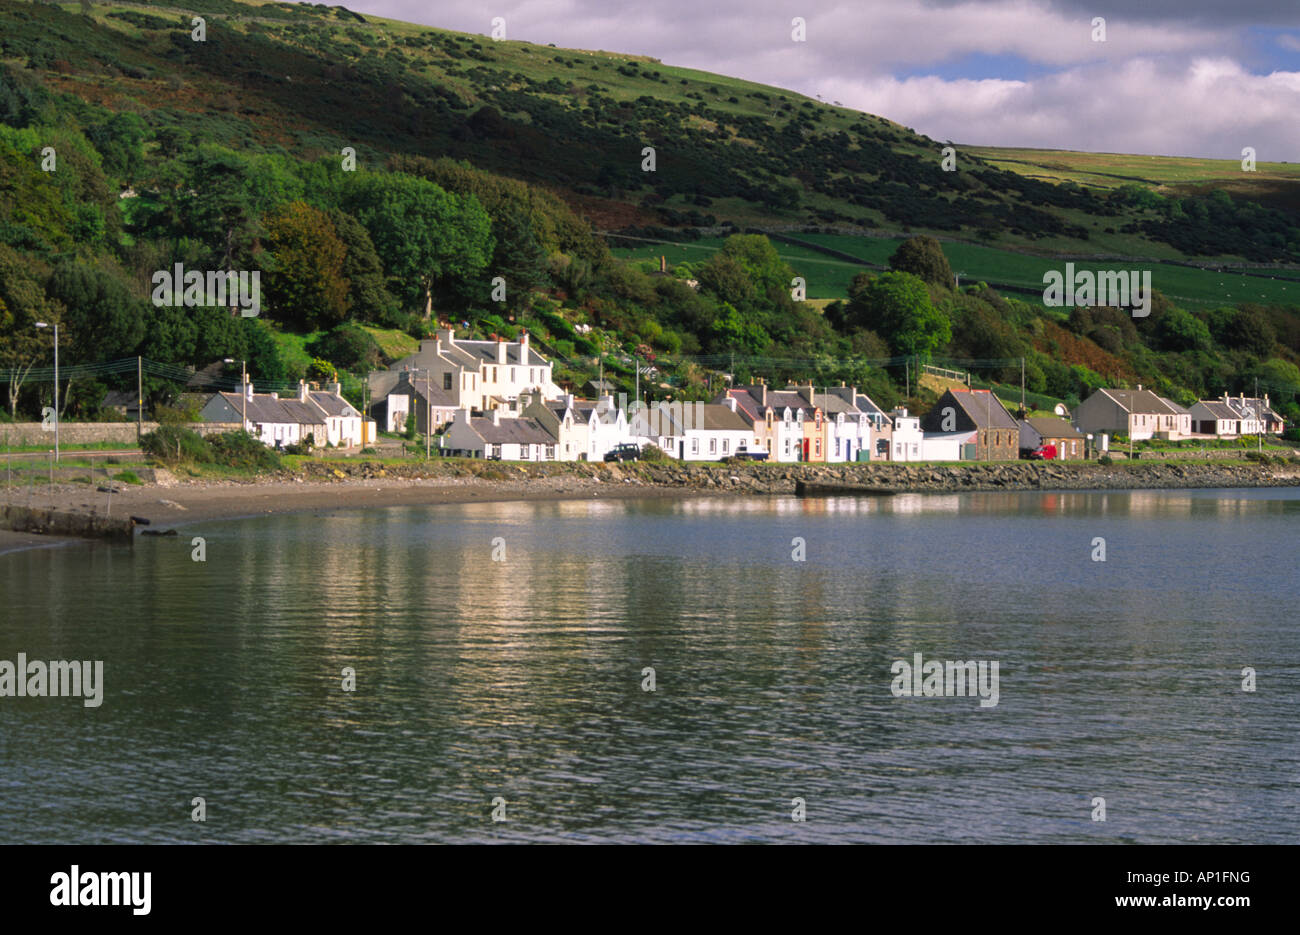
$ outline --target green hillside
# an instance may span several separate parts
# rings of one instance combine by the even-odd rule
[[[51,400],[46,367],[53,348],[33,322],[58,319],[69,381],[59,396],[68,417],[98,417],[105,392],[130,378],[96,363],[142,356],[154,362],[147,391],[155,403],[175,400],[181,371],[230,358],[224,381],[245,362],[258,385],[273,388],[336,375],[358,399],[363,373],[403,355],[441,319],[472,335],[514,335],[525,326],[574,388],[599,371],[630,389],[636,357],[652,365],[641,384],[652,396],[705,397],[728,376],[853,381],[890,406],[912,388],[905,375],[920,358],[944,359],[997,383],[1025,380],[1036,399],[1075,401],[1100,385],[1141,381],[1182,400],[1261,385],[1291,407],[1300,385],[1300,318],[1296,311],[1300,232],[1285,191],[1296,181],[1291,167],[1272,164],[1235,176],[1205,162],[1098,156],[957,147],[955,171],[944,171],[942,145],[889,121],[784,91],[620,52],[568,50],[377,19],[336,7],[216,0],[52,5],[0,0],[0,373],[9,417],[30,417]],[[1158,296],[1149,319],[1114,309],[1044,309],[1041,276],[1069,256],[1126,258],[1075,261],[1080,268],[1150,268]],[[209,295],[160,291],[155,278],[179,264],[186,270],[259,270],[262,313],[233,317]],[[808,282],[804,301],[791,287],[795,276]]]

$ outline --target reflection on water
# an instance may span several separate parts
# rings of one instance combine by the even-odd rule
[[[1294,841],[1297,691],[1296,492],[1275,490],[1106,493],[986,493],[865,497],[495,503],[300,515],[195,525],[176,539],[139,539],[133,549],[89,546],[0,557],[0,657],[104,659],[105,704],[92,710],[71,699],[0,698],[0,834],[10,841],[644,840],[793,841]],[[1001,701],[990,709],[969,698],[893,698],[889,664],[913,656],[1000,661]],[[209,822],[189,822],[190,798],[207,797]],[[1107,797],[1108,822],[1090,822],[1092,796]],[[206,536],[207,562],[190,561],[192,534]],[[1259,691],[1240,691],[1241,668],[1257,668]],[[809,822],[790,822],[790,799],[805,798]],[[509,821],[491,822],[491,799],[505,797]],[[341,691],[343,668],[356,670],[357,692]],[[655,668],[656,692],[641,690],[644,668]],[[1107,561],[1092,561],[1095,538],[1106,539]]]

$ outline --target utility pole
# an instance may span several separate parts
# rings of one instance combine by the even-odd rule
[[[1026,412],[1025,403],[1025,359],[1022,355],[1021,360],[1021,410]]]
[[[58,462],[60,455],[59,432],[59,424],[61,420],[59,410],[59,356],[58,352],[59,340],[58,321],[52,323],[54,339],[54,406],[53,405],[56,442],[56,446],[54,450],[54,460]],[[52,326],[45,322],[36,322],[35,325],[38,330]]]
[[[431,376],[431,369],[425,369],[426,395],[426,424],[425,428],[426,442],[426,462],[431,457],[431,414],[432,413],[430,380]]]
[[[140,441],[142,436],[142,403],[143,399],[142,388],[142,359],[139,355],[137,358],[137,445]]]

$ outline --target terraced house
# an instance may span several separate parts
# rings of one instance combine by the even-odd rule
[[[826,461],[826,425],[824,411],[813,402],[814,392],[811,386],[791,387],[785,390],[772,390],[763,382],[754,385],[735,387],[719,395],[714,401],[719,404],[734,400],[736,413],[751,430],[752,447],[767,450],[773,462]]]

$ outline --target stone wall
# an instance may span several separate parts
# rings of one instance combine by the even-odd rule
[[[59,440],[61,445],[101,443],[115,443],[127,447],[135,447],[137,443],[137,426],[135,422],[86,423],[65,422],[59,426]],[[0,446],[48,446],[51,450],[54,446],[55,432],[45,431],[40,422],[0,423]],[[187,424],[186,427],[204,435],[216,434],[238,430],[239,423],[200,422]],[[146,434],[158,428],[158,423],[145,421],[141,430]]]
[[[130,541],[133,535],[134,521],[128,517],[111,517],[93,514],[71,513],[17,506],[2,506],[0,510],[0,527],[16,531],[43,534]]]

